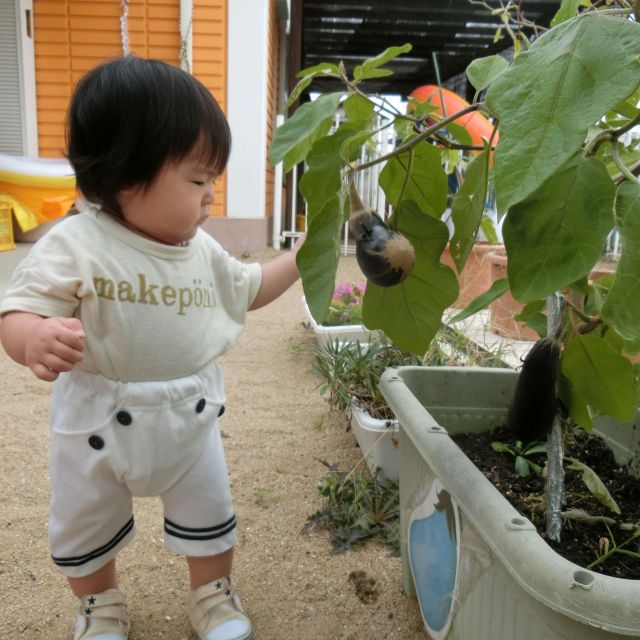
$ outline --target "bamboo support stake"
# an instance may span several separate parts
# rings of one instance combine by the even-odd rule
[[[549,539],[560,542],[562,519],[562,507],[565,501],[564,482],[562,429],[562,422],[560,417],[557,413],[553,423],[552,430],[547,439],[547,473],[545,490],[547,506],[546,528]],[[555,293],[547,297],[547,336],[558,336],[562,323],[562,315],[563,299],[560,294]]]

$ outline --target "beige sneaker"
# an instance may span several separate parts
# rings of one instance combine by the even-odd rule
[[[188,610],[191,623],[200,640],[249,640],[252,636],[252,627],[249,619],[242,608],[239,598],[235,595],[229,578],[221,578],[191,591],[188,601]]]
[[[129,628],[129,621],[124,594],[116,589],[109,589],[100,593],[85,596],[80,599],[78,605],[78,613],[74,633],[74,640],[127,640]]]

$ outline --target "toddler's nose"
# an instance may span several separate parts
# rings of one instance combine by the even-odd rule
[[[215,198],[214,187],[213,181],[206,183],[206,188],[205,193],[203,199],[203,206],[208,206],[213,204]]]

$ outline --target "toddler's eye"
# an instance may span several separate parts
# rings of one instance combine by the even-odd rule
[[[204,186],[205,184],[205,182],[203,181],[192,181],[198,186]]]

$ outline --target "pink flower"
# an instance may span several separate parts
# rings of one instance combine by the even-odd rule
[[[333,301],[345,306],[360,306],[362,303],[362,297],[364,294],[366,283],[363,281],[359,283],[355,283],[343,282],[338,284],[335,288],[332,297]]]

